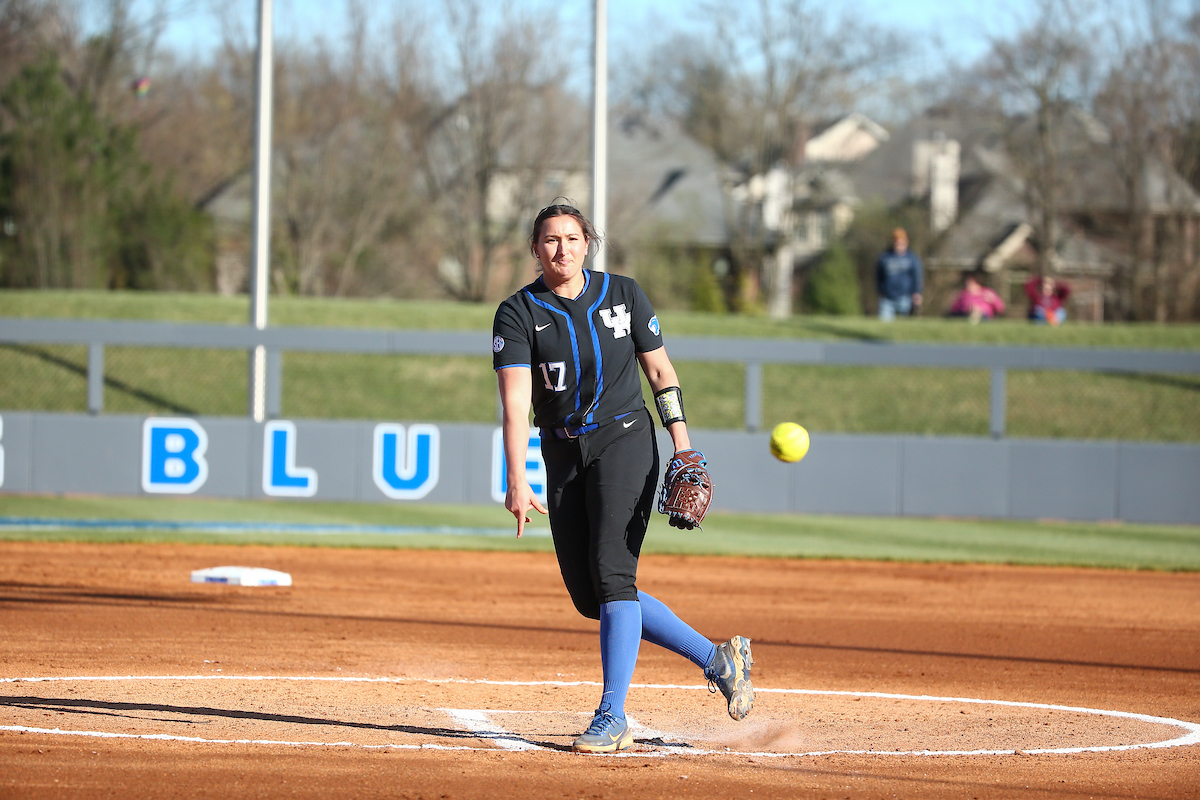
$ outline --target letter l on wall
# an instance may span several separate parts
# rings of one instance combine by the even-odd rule
[[[269,496],[292,497],[310,497],[316,494],[318,482],[316,470],[310,467],[297,467],[295,463],[296,455],[297,431],[294,422],[282,420],[271,420],[264,427],[263,464],[262,484],[264,493]]]

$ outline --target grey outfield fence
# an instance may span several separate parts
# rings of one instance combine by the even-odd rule
[[[1006,379],[1008,370],[1070,370],[1099,372],[1200,374],[1200,352],[1004,346],[821,342],[775,339],[675,337],[668,344],[675,360],[741,363],[745,373],[745,429],[752,432],[762,428],[762,368],[764,364],[896,367],[974,368],[991,370],[989,429],[992,438],[1003,437],[1006,429]],[[281,353],[290,351],[423,355],[485,355],[491,351],[489,332],[376,330],[280,327],[258,330],[250,326],[124,321],[0,319],[0,344],[67,344],[88,346],[87,388],[88,410],[94,414],[103,411],[104,353],[105,346],[213,348],[251,350],[261,344],[268,351],[267,415],[279,417],[282,394]]]

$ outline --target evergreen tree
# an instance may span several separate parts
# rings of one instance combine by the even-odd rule
[[[206,216],[171,192],[169,182],[154,178],[150,167],[139,154],[136,131],[102,116],[83,90],[72,90],[56,57],[50,55],[23,68],[0,92],[0,213],[4,236],[0,237],[0,286],[40,288],[210,288],[213,257],[211,225]]]
[[[805,285],[804,294],[805,305],[811,312],[834,315],[858,315],[862,313],[861,296],[856,268],[849,252],[842,244],[836,243],[824,253]]]
[[[102,123],[87,100],[72,92],[63,79],[58,59],[51,55],[25,67],[0,93],[0,102],[5,124],[0,134],[0,172],[3,176],[0,203],[13,223],[5,283],[18,286],[95,288],[105,284],[103,267],[116,245],[109,212],[110,190],[133,146],[130,132]]]

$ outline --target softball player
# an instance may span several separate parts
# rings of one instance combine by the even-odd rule
[[[583,269],[591,245],[601,243],[591,223],[573,206],[554,204],[542,210],[534,221],[530,244],[542,275],[498,306],[493,329],[493,355],[503,407],[503,431],[508,483],[506,507],[515,517],[520,538],[531,508],[548,515],[560,570],[575,607],[583,616],[599,620],[603,686],[602,698],[590,725],[572,746],[582,752],[615,752],[633,745],[624,706],[642,638],[686,657],[703,670],[712,691],[722,691],[733,719],[744,719],[754,702],[750,641],[739,635],[717,646],[679,619],[666,605],[636,588],[637,563],[655,496],[659,465],[652,418],[642,399],[639,364],[655,393],[659,415],[678,452],[691,450],[676,373],[665,351],[657,318],[646,296],[632,279]],[[531,409],[540,432],[547,477],[547,510],[533,493],[525,473]]]

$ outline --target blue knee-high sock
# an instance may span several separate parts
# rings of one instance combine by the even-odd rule
[[[601,605],[600,622],[601,652],[604,685],[600,708],[620,718],[625,718],[625,701],[635,668],[642,631],[642,613],[640,604],[636,601],[612,601]]]
[[[642,620],[642,637],[648,641],[685,657],[703,669],[710,664],[715,653],[715,645],[684,622],[659,600],[639,590]]]

